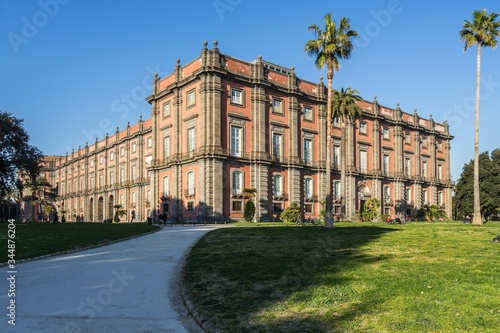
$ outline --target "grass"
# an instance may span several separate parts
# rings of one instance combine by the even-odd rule
[[[15,224],[15,259],[18,260],[32,258],[62,251],[67,251],[100,244],[133,236],[149,232],[159,227],[142,223],[125,223],[121,224],[93,223],[61,223],[57,224],[45,223],[26,223],[22,224]],[[0,263],[5,263],[8,259],[7,243],[8,231],[8,227],[7,223],[0,223]]]
[[[492,242],[492,238],[498,235],[500,224],[489,223],[481,227],[459,223],[411,223],[404,225],[391,225],[380,223],[345,223],[336,223],[336,228],[283,226],[275,227],[243,227],[215,230],[203,237],[193,248],[186,262],[182,277],[185,290],[198,313],[212,327],[223,332],[473,332],[498,332],[500,325],[500,266],[497,265],[500,245]]]

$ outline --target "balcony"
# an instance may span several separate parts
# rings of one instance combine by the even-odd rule
[[[318,196],[316,195],[307,195],[304,199],[305,202],[316,202],[318,200]]]
[[[184,196],[186,199],[190,198],[194,198],[195,196],[195,189],[188,189],[184,190]]]
[[[243,192],[239,189],[233,189],[231,193],[232,198],[235,199],[243,199],[244,197]]]
[[[274,194],[273,195],[273,201],[284,201],[288,200],[288,194],[284,193],[276,193]]]

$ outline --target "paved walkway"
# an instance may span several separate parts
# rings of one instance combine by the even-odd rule
[[[49,333],[194,333],[203,332],[190,317],[179,296],[177,278],[185,253],[200,237],[217,226],[166,226],[159,232],[125,241],[84,251],[32,261],[17,264],[16,289],[15,293],[16,315],[15,326],[9,325],[7,316],[9,301],[7,294],[9,289],[7,267],[0,268],[0,306],[1,312],[0,332]]]

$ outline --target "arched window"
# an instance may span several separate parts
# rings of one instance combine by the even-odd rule
[[[169,177],[167,176],[166,175],[163,179],[163,196],[165,197],[169,197]]]
[[[187,177],[187,194],[190,195],[194,195],[195,191],[194,182],[194,172],[190,171],[192,172],[188,172]]]
[[[283,192],[283,178],[281,174],[277,174],[273,175],[273,195],[276,197],[282,196]]]

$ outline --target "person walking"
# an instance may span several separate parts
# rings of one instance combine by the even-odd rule
[[[58,215],[57,210],[54,214],[53,220],[53,224],[59,223],[58,222]]]

